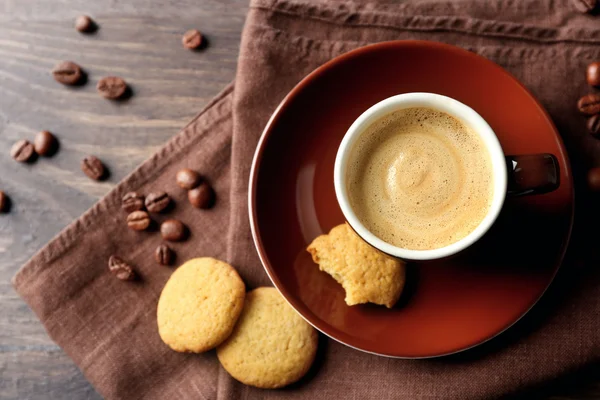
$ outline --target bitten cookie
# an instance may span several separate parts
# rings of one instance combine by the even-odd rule
[[[307,251],[312,255],[313,261],[319,265],[320,270],[324,271],[333,277],[344,289],[346,293],[345,302],[349,305],[353,305],[370,302],[391,308],[399,298],[405,284],[405,267],[404,263],[381,252],[372,247],[364,241],[345,223],[334,227],[328,234],[319,236],[307,247]]]
[[[315,357],[317,348],[318,336],[314,328],[301,318],[274,288],[262,287],[247,293],[243,312],[231,336],[217,348],[217,356],[226,371],[237,380],[245,384],[261,388],[279,388],[299,380],[309,369]]]
[[[197,258],[188,261],[177,269],[172,275],[162,291],[158,304],[157,317],[159,334],[163,341],[175,351],[200,353],[212,349],[221,343],[230,335],[243,308],[245,293],[245,285],[234,268],[227,263],[211,258]]]

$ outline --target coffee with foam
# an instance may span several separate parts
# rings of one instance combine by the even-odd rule
[[[468,126],[450,115],[434,109],[420,107],[398,110],[374,122],[361,134],[350,150],[346,175],[346,186],[351,207],[362,224],[372,233],[384,241],[398,247],[414,250],[429,250],[444,247],[460,240],[473,231],[488,213],[493,198],[493,171],[489,153],[480,136]]]

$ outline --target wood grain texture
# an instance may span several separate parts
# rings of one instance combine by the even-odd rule
[[[21,265],[64,227],[88,208],[188,122],[198,111],[234,77],[240,35],[249,0],[105,0],[0,0],[0,188],[12,198],[12,212],[0,216],[0,399],[100,399],[98,395],[67,356],[50,340],[36,317],[11,288],[10,279]],[[553,399],[600,399],[600,368],[592,368],[518,397]],[[51,130],[60,139],[60,150],[53,158],[41,159],[31,165],[16,164],[9,156],[10,145],[21,137],[31,139],[41,129]],[[120,75],[131,85],[135,95],[125,102],[109,102],[96,94],[95,85],[99,78],[109,74]],[[88,83],[82,87],[66,88],[54,82],[48,71],[60,60],[71,60],[80,64],[88,74]],[[92,182],[78,169],[81,158],[91,153],[102,159],[111,171],[111,179],[101,183]],[[181,34],[190,28],[199,28],[209,39],[209,47],[202,52],[190,52],[181,46]],[[94,35],[82,35],[73,29],[73,18],[82,13],[91,14],[101,27]]]

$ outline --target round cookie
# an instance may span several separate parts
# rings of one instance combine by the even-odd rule
[[[200,353],[212,349],[221,343],[230,335],[243,308],[245,293],[245,285],[234,268],[227,263],[211,258],[196,258],[188,261],[177,269],[171,276],[163,289],[158,303],[157,318],[159,334],[162,340],[175,351]]]
[[[298,380],[307,372],[315,358],[318,341],[318,335],[314,328],[301,318],[273,287],[261,287],[247,293],[244,308],[241,316],[231,336],[217,348],[217,356],[226,371],[236,379],[245,384],[261,388],[277,388],[285,386]]]

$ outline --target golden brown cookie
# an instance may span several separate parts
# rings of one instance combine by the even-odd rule
[[[345,223],[334,227],[328,234],[319,236],[308,246],[307,250],[312,256],[314,262],[319,264],[319,268],[332,276],[344,289],[346,293],[345,301],[349,306],[369,302],[386,306],[390,309],[399,298],[405,284],[405,266],[402,261],[388,256],[372,247],[363,240]]]
[[[159,334],[163,341],[174,350],[181,352],[190,352],[199,353],[212,349],[221,343],[230,335],[243,308],[245,293],[245,285],[234,268],[227,263],[211,258],[197,258],[188,261],[177,269],[172,275],[162,291],[158,304],[157,315]]]
[[[261,388],[279,388],[299,380],[309,369],[315,357],[318,339],[318,335],[314,328],[298,315],[277,291],[271,287],[261,287],[247,293],[243,312],[231,336],[217,348],[217,355],[225,370],[239,381],[245,384]]]

